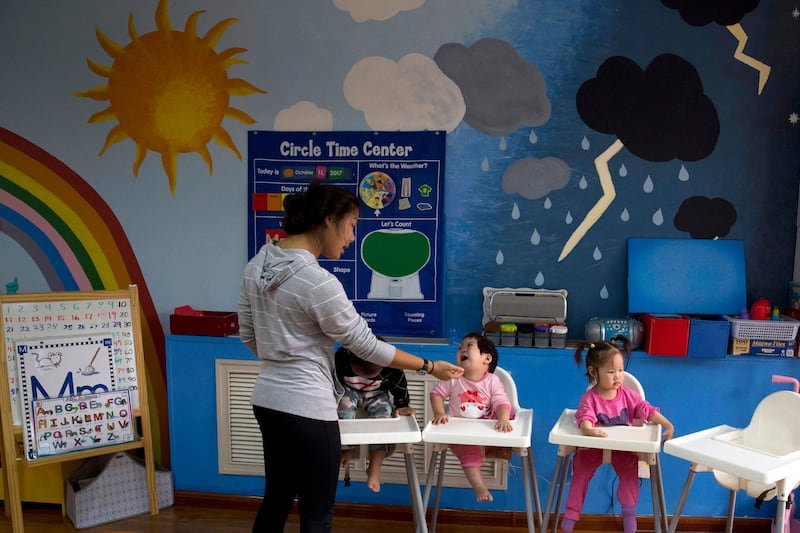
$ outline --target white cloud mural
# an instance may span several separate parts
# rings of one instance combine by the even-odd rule
[[[346,77],[343,86],[344,96],[352,107],[363,112],[368,126],[374,130],[392,131],[439,130],[452,131],[462,120],[466,107],[461,91],[455,83],[442,73],[432,59],[417,53],[407,54],[398,63],[384,57],[373,56],[362,59],[353,66]]]

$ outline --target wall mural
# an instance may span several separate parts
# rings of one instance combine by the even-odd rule
[[[201,11],[196,11],[187,19],[184,31],[174,31],[168,14],[166,0],[160,0],[155,15],[157,30],[140,36],[134,26],[133,15],[129,14],[128,31],[131,42],[122,47],[97,29],[97,40],[113,61],[111,67],[98,64],[88,58],[87,63],[92,72],[108,79],[107,83],[74,95],[108,102],[109,106],[89,117],[90,124],[115,120],[119,121],[109,132],[99,155],[103,155],[112,145],[127,139],[136,142],[136,157],[133,167],[133,176],[138,176],[139,168],[149,151],[160,153],[163,168],[169,180],[170,193],[174,196],[176,184],[176,160],[179,153],[197,152],[208,165],[209,175],[213,174],[213,161],[206,145],[212,140],[234,153],[241,162],[242,157],[228,132],[221,124],[223,118],[229,117],[244,124],[252,124],[256,121],[246,113],[229,105],[230,96],[241,96],[266,92],[241,79],[229,79],[226,70],[232,65],[247,62],[236,57],[247,50],[243,48],[230,48],[219,53],[215,52],[214,47],[228,28],[238,20],[232,17],[216,23],[202,38],[196,34],[197,24]]]
[[[714,22],[727,28],[736,39],[738,43],[734,53],[735,58],[758,71],[759,75],[757,93],[761,94],[772,70],[770,66],[744,53],[744,49],[748,39],[747,34],[740,23],[742,18],[758,6],[760,0],[742,0],[719,2],[699,2],[695,0],[660,0],[665,6],[677,10],[684,21],[693,26],[701,27]]]
[[[167,416],[164,335],[152,298],[134,252],[120,223],[106,202],[79,176],[63,163],[33,144],[5,129],[0,127],[0,231],[18,242],[36,263],[52,291],[124,289],[130,284],[137,284],[143,317],[141,328],[151,402],[150,407],[157,453],[160,444],[162,457],[168,457],[168,442],[159,435],[168,435]]]
[[[779,302],[791,272],[794,219],[783,214],[796,210],[796,113],[797,8],[779,0],[616,2],[477,0],[467,11],[456,0],[328,1],[307,12],[290,3],[241,2],[234,19],[210,0],[169,3],[163,0],[118,5],[100,2],[72,11],[51,0],[44,4],[11,4],[7,9],[17,23],[0,26],[24,56],[3,58],[2,67],[20,79],[0,89],[3,100],[20,103],[0,112],[5,138],[31,146],[33,155],[73,170],[85,197],[104,197],[103,208],[123,222],[131,242],[130,254],[109,270],[116,274],[139,264],[149,275],[161,322],[175,306],[190,303],[210,309],[234,309],[244,251],[246,174],[243,140],[254,123],[280,131],[446,130],[445,266],[446,336],[456,338],[480,326],[483,285],[568,289],[570,337],[579,335],[590,316],[625,314],[625,243],[628,236],[743,239],[747,242],[748,298],[763,296]],[[25,200],[25,190],[3,173],[0,189],[5,218],[1,229],[29,255],[51,290],[112,285],[91,254],[93,232],[66,231],[42,214],[60,209],[58,194]],[[51,17],[65,20],[35,43],[25,40],[33,21]],[[0,285],[31,289],[31,272],[3,270]],[[171,194],[150,202],[163,189],[162,175],[167,177]],[[41,65],[41,74],[24,72],[18,64]],[[171,273],[162,267],[169,255],[179,263]],[[224,176],[225,189],[205,177]],[[173,28],[172,19],[185,21],[182,29]],[[194,186],[177,189],[178,178]],[[154,15],[154,26],[141,23]]]

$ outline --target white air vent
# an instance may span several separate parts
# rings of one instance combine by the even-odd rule
[[[261,433],[252,411],[250,400],[252,389],[261,366],[259,361],[220,360],[216,361],[218,464],[220,474],[247,475],[264,475]],[[432,416],[428,396],[436,381],[431,376],[421,376],[413,372],[406,372],[412,407],[416,408],[418,424],[422,427]],[[407,479],[403,454],[397,452],[385,460],[381,472],[382,483],[407,484]],[[482,468],[487,487],[491,489],[505,489],[507,482],[507,462],[499,460],[486,460]],[[470,487],[458,462],[453,453],[447,453],[443,482],[446,487]],[[414,459],[420,483],[425,484],[431,453],[431,445],[418,444],[414,448]],[[350,472],[352,481],[366,481],[366,446],[362,458],[352,463]]]
[[[218,360],[216,362],[218,464],[219,474],[250,475],[264,475],[262,442],[258,424],[253,414],[250,399],[253,387],[261,365],[259,361]]]

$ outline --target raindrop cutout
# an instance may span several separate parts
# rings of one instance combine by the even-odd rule
[[[654,188],[654,185],[652,180],[649,174],[648,174],[646,179],[643,184],[643,191],[648,194],[652,192]]]
[[[532,232],[530,240],[531,244],[536,245],[540,244],[541,241],[541,237],[538,231],[538,229],[534,229],[534,231]]]
[[[623,164],[621,164],[619,171],[619,176],[623,177],[627,176],[628,172],[627,168],[626,167],[623,162]]]
[[[581,190],[585,190],[587,188],[588,184],[587,180],[586,180],[585,176],[581,176],[581,178],[579,181],[579,187]]]
[[[627,209],[628,208],[624,208],[620,216],[621,220],[624,222],[628,222],[630,219],[630,215]]]
[[[538,138],[534,130],[532,129],[529,135],[529,142],[532,144],[536,144],[538,140]]]
[[[502,265],[504,262],[504,256],[501,250],[499,250],[496,256],[496,264],[498,265]]]
[[[687,170],[684,165],[681,165],[681,168],[678,174],[678,179],[683,182],[687,182],[690,178],[689,174]]]
[[[608,299],[609,295],[606,285],[603,285],[603,286],[600,291],[600,298],[605,300]]]
[[[544,208],[548,210],[552,207],[552,203],[548,196],[545,200],[544,204]]]
[[[588,139],[584,136],[581,142],[581,148],[585,151],[589,150],[590,148],[590,143]]]
[[[664,218],[663,213],[661,208],[660,208],[653,214],[652,219],[653,224],[657,226],[661,226],[664,222]]]
[[[483,172],[487,172],[488,171],[490,167],[489,166],[488,158],[484,157],[484,158],[481,164],[481,169]]]
[[[600,251],[598,246],[596,246],[593,253],[593,258],[595,261],[599,261],[602,257],[602,252]]]
[[[519,219],[520,215],[520,211],[518,206],[516,202],[514,202],[512,210],[511,217],[514,221],[515,220]]]
[[[568,211],[565,218],[565,223],[569,225],[570,224],[573,222],[573,218],[570,211]]]
[[[507,142],[505,136],[502,136],[499,142],[499,148],[501,151],[505,151],[507,148]]]
[[[536,286],[542,286],[544,283],[544,279],[543,272],[539,271],[536,276],[534,282]]]

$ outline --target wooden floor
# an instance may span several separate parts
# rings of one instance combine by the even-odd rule
[[[25,504],[23,511],[25,533],[211,533],[250,533],[259,501],[257,498],[232,497],[178,492],[175,497],[175,505],[161,510],[158,515],[152,516],[148,513],[89,528],[75,529],[70,519],[62,515],[60,506]],[[410,507],[342,503],[337,505],[333,527],[333,533],[405,533],[414,531]],[[437,533],[521,533],[527,531],[525,514],[516,512],[484,511],[473,511],[442,509],[438,517]],[[607,515],[586,515],[576,526],[575,533],[605,533],[622,530],[621,518]],[[698,518],[682,517],[680,531],[687,532],[725,531],[725,518]],[[737,519],[735,525],[737,533],[766,533],[770,531],[770,521],[763,519]],[[285,533],[299,533],[298,516],[293,512],[286,526]],[[10,517],[0,514],[0,533],[13,533]],[[653,531],[652,517],[639,517],[639,532]]]

